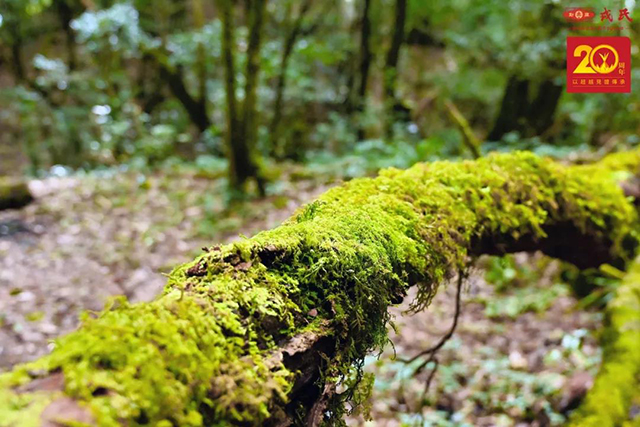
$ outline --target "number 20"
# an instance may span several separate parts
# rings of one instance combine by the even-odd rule
[[[577,67],[574,69],[573,73],[588,74],[594,74],[597,72],[589,65],[590,61],[590,54],[592,50],[592,47],[588,45],[581,45],[576,47],[573,53],[574,57],[580,57],[584,52],[584,57]]]

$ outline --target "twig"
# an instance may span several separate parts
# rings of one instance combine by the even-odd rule
[[[436,357],[438,350],[440,350],[453,335],[457,326],[461,308],[461,302],[462,286],[465,275],[461,268],[459,271],[457,284],[456,295],[455,310],[453,322],[448,332],[441,338],[437,344],[419,353],[409,360],[401,360],[408,364],[413,362],[419,358],[428,354],[430,356],[422,362],[414,371],[413,376],[420,374],[432,361],[434,365],[426,380],[424,389],[420,401],[424,402],[429,389],[439,366],[439,361]]]
[[[450,100],[446,100],[445,105],[451,118],[460,129],[463,134],[463,141],[475,159],[481,158],[481,142],[475,135],[470,125],[466,119],[454,104]]]
[[[453,335],[457,326],[460,312],[461,310],[461,301],[462,285],[464,277],[464,273],[460,270],[458,278],[456,294],[456,301],[454,319],[451,327],[447,334],[443,336],[437,344],[419,353],[410,359],[401,361],[408,363],[412,363],[421,357],[429,354],[433,355],[446,344],[446,343]],[[416,370],[418,374],[429,362],[433,360],[432,356],[427,361],[422,363]]]

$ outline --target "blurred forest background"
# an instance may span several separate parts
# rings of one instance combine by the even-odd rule
[[[638,95],[565,94],[564,85],[565,41],[572,24],[564,22],[562,2],[523,0],[507,2],[455,0],[448,2],[408,0],[190,1],[3,0],[0,9],[2,133],[2,174],[27,172],[37,176],[114,168],[145,170],[169,167],[195,167],[212,174],[233,170],[228,176],[237,190],[276,183],[279,163],[287,161],[318,165],[354,176],[385,166],[405,167],[416,161],[473,154],[481,140],[484,152],[496,149],[532,149],[555,155],[615,145],[637,143]],[[612,9],[615,22],[593,22],[602,26],[618,24],[624,31],[582,32],[578,35],[624,35],[632,37],[636,58],[638,21],[617,20],[620,8],[629,7],[633,18],[635,1],[588,4],[597,11]]]
[[[100,309],[109,295],[123,294],[135,301],[150,299],[163,287],[163,272],[192,256],[201,245],[232,239],[275,225],[329,186],[388,167],[406,168],[418,161],[479,157],[491,151],[524,149],[577,162],[640,144],[640,68],[632,68],[632,94],[567,94],[565,86],[566,37],[570,35],[624,35],[632,39],[632,63],[639,61],[640,14],[634,1],[592,1],[577,5],[558,1],[424,0],[0,0],[0,175],[28,176],[37,202],[22,210],[0,212],[0,368],[46,353],[48,340],[76,326],[79,311]],[[558,425],[576,405],[600,363],[596,331],[602,319],[598,309],[615,287],[616,274],[583,274],[539,255],[485,259],[470,280],[461,328],[444,349],[438,373],[427,396],[422,396],[425,379],[394,358],[393,350],[368,364],[377,375],[372,409],[373,425],[491,426],[496,425]],[[398,354],[420,352],[450,327],[454,289],[448,289],[428,312],[398,321],[401,333],[393,338]],[[600,31],[573,31],[562,15],[566,6],[593,6]],[[604,8],[612,11],[614,23],[599,20]],[[596,293],[575,295],[576,282]],[[618,10],[628,8],[632,20],[618,20]]]

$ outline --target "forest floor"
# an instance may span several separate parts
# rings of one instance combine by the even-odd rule
[[[111,295],[126,295],[131,301],[147,301],[159,293],[172,266],[190,260],[203,246],[239,238],[239,233],[249,236],[262,229],[271,228],[289,216],[298,205],[310,201],[330,185],[332,180],[285,177],[270,197],[225,209],[223,180],[167,171],[150,175],[119,173],[38,180],[30,183],[38,201],[22,210],[0,212],[0,370],[37,357],[52,349],[51,339],[76,328],[79,314],[85,310],[100,310]],[[563,419],[561,413],[571,407],[587,387],[599,363],[600,355],[595,337],[602,316],[595,312],[576,310],[576,301],[558,280],[559,264],[540,256],[517,255],[505,269],[487,258],[481,261],[465,285],[461,317],[456,333],[438,355],[439,366],[427,394],[422,398],[428,369],[415,377],[412,372],[420,361],[407,365],[398,359],[410,357],[435,343],[449,328],[454,314],[455,284],[448,284],[426,311],[412,315],[403,315],[404,306],[394,309],[398,333],[390,332],[393,343],[380,357],[368,357],[366,370],[376,374],[371,412],[374,422],[355,416],[348,419],[349,425],[360,426],[493,426],[558,425]],[[488,283],[489,274],[503,278]]]

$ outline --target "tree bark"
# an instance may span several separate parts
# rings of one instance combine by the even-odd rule
[[[160,66],[160,72],[162,77],[167,83],[172,93],[185,109],[190,119],[196,126],[200,132],[204,132],[210,127],[211,123],[207,113],[206,104],[206,99],[196,99],[189,93],[184,82],[184,77],[180,67],[173,69],[159,62]]]
[[[247,50],[247,59],[245,81],[245,96],[242,113],[243,113],[241,130],[241,134],[248,151],[247,178],[254,178],[258,185],[260,194],[264,196],[265,192],[264,183],[258,167],[256,156],[256,149],[258,134],[257,87],[258,88],[261,57],[260,56],[262,36],[265,16],[265,12],[267,0],[247,0],[249,27],[249,36]]]
[[[638,211],[615,179],[640,170],[640,151],[612,155],[595,165],[567,166],[528,153],[494,154],[474,161],[419,164],[405,171],[387,170],[377,178],[353,180],[324,194],[277,228],[231,245],[208,247],[203,255],[172,272],[163,295],[153,302],[132,305],[118,300],[98,316],[88,316],[79,330],[58,341],[51,355],[0,376],[0,411],[11,426],[84,421],[90,425],[315,425],[339,421],[349,400],[358,404],[357,384],[337,393],[337,387],[353,383],[344,379],[358,376],[366,353],[380,350],[387,342],[388,306],[401,302],[410,286],[419,286],[413,310],[427,308],[441,283],[479,254],[539,250],[586,268],[606,263],[622,267],[638,246]]]
[[[245,92],[245,97],[241,109],[236,94],[235,67],[234,49],[235,45],[233,18],[233,4],[231,0],[219,0],[223,28],[222,45],[225,74],[225,84],[227,103],[227,146],[229,162],[229,174],[230,184],[233,189],[241,193],[245,192],[245,184],[251,178],[255,179],[260,193],[264,194],[264,182],[260,175],[256,157],[254,153],[257,136],[257,93],[258,75],[260,68],[260,44],[266,4],[266,0],[250,0],[246,1],[249,30],[249,37],[247,51],[247,58]]]
[[[238,111],[238,101],[236,93],[235,62],[233,50],[235,47],[235,42],[233,20],[233,3],[229,0],[220,0],[221,18],[223,27],[222,40],[222,45],[224,66],[227,113],[227,131],[226,135],[229,164],[229,177],[231,186],[237,189],[243,185],[248,176],[247,172],[251,169],[251,160],[248,146],[239,131],[240,121]]]
[[[363,10],[360,41],[361,45],[360,50],[359,77],[359,86],[357,94],[356,107],[356,111],[363,112],[365,107],[369,73],[373,57],[370,44],[371,34],[371,19],[370,14],[371,0],[364,0],[364,5]],[[365,133],[363,127],[359,124],[357,134],[358,140],[365,139]]]
[[[553,125],[555,114],[564,90],[564,85],[558,85],[552,80],[545,80],[539,87],[537,95],[531,105],[529,115],[529,122],[534,135],[542,135]]]
[[[366,96],[366,92],[368,84],[368,77],[373,55],[372,55],[370,43],[371,33],[371,18],[370,16],[371,0],[364,0],[364,4],[362,18],[360,44],[360,57],[359,72],[360,76],[358,94],[358,108],[362,109],[362,104]]]
[[[280,124],[282,117],[283,103],[283,99],[287,81],[287,74],[289,66],[289,60],[299,36],[302,32],[302,26],[304,19],[312,4],[312,0],[304,0],[301,5],[297,17],[293,23],[289,32],[284,42],[280,65],[280,70],[277,78],[273,115],[269,130],[272,155],[277,158],[282,158],[283,154],[280,145]]]
[[[12,66],[13,73],[16,84],[24,83],[27,80],[26,71],[22,54],[23,46],[22,39],[19,33],[18,34],[19,29],[14,31],[14,38],[11,44],[11,48]]]
[[[395,121],[395,107],[397,103],[396,94],[399,54],[405,37],[405,28],[407,4],[407,0],[396,0],[395,7],[395,16],[393,34],[392,40],[387,55],[384,73],[384,80],[385,100],[387,115],[386,133],[388,137],[392,136],[393,124]]]
[[[169,53],[166,48],[167,42],[167,33],[170,22],[182,28],[183,10],[183,3],[176,3],[178,9],[170,7],[174,4],[172,0],[163,7],[153,7],[149,10],[143,9],[138,10],[144,18],[141,21],[145,30],[160,39],[162,45],[157,48],[143,50],[147,57],[153,59],[159,70],[160,77],[165,81],[171,93],[182,105],[191,121],[197,128],[200,133],[205,132],[211,125],[207,103],[206,84],[206,67],[203,61],[203,51],[198,47],[199,62],[196,74],[198,78],[198,86],[197,95],[193,96],[189,91],[186,84],[182,66],[175,66],[168,61]],[[198,9],[200,0],[193,0],[192,7],[194,26],[203,25],[202,10]],[[156,102],[161,102],[162,98],[154,97]]]
[[[76,43],[74,30],[71,27],[71,22],[74,14],[72,9],[69,5],[66,0],[59,0],[55,2],[61,26],[65,34],[68,64],[69,70],[74,71],[77,67]]]
[[[204,43],[199,41],[197,48],[197,57],[198,57],[196,74],[198,79],[198,88],[199,98],[205,103],[207,98],[206,84],[207,78],[206,55]],[[205,21],[205,17],[203,7],[202,0],[191,0],[191,9],[194,29],[200,30],[204,27]]]
[[[348,82],[349,87],[353,86],[356,90],[349,89],[349,95],[346,101],[346,110],[347,114],[352,115],[355,113],[364,111],[369,73],[373,57],[370,44],[371,32],[371,0],[363,0],[363,7],[360,24],[360,45],[358,59],[357,75]],[[364,129],[359,125],[357,125],[357,136],[359,140],[364,139]]]
[[[506,86],[497,118],[492,129],[487,138],[492,141],[498,141],[507,133],[513,131],[523,132],[524,128],[523,120],[526,120],[526,116],[529,110],[528,105],[529,87],[530,81],[521,79],[515,75],[511,75]]]
[[[543,80],[537,87],[537,92],[533,93],[534,82],[527,79],[521,79],[513,74],[508,81],[495,124],[488,136],[489,140],[498,141],[506,134],[513,131],[519,132],[523,137],[540,136],[552,126],[556,110],[565,86],[556,84],[553,79]],[[529,99],[535,95],[534,100]]]

